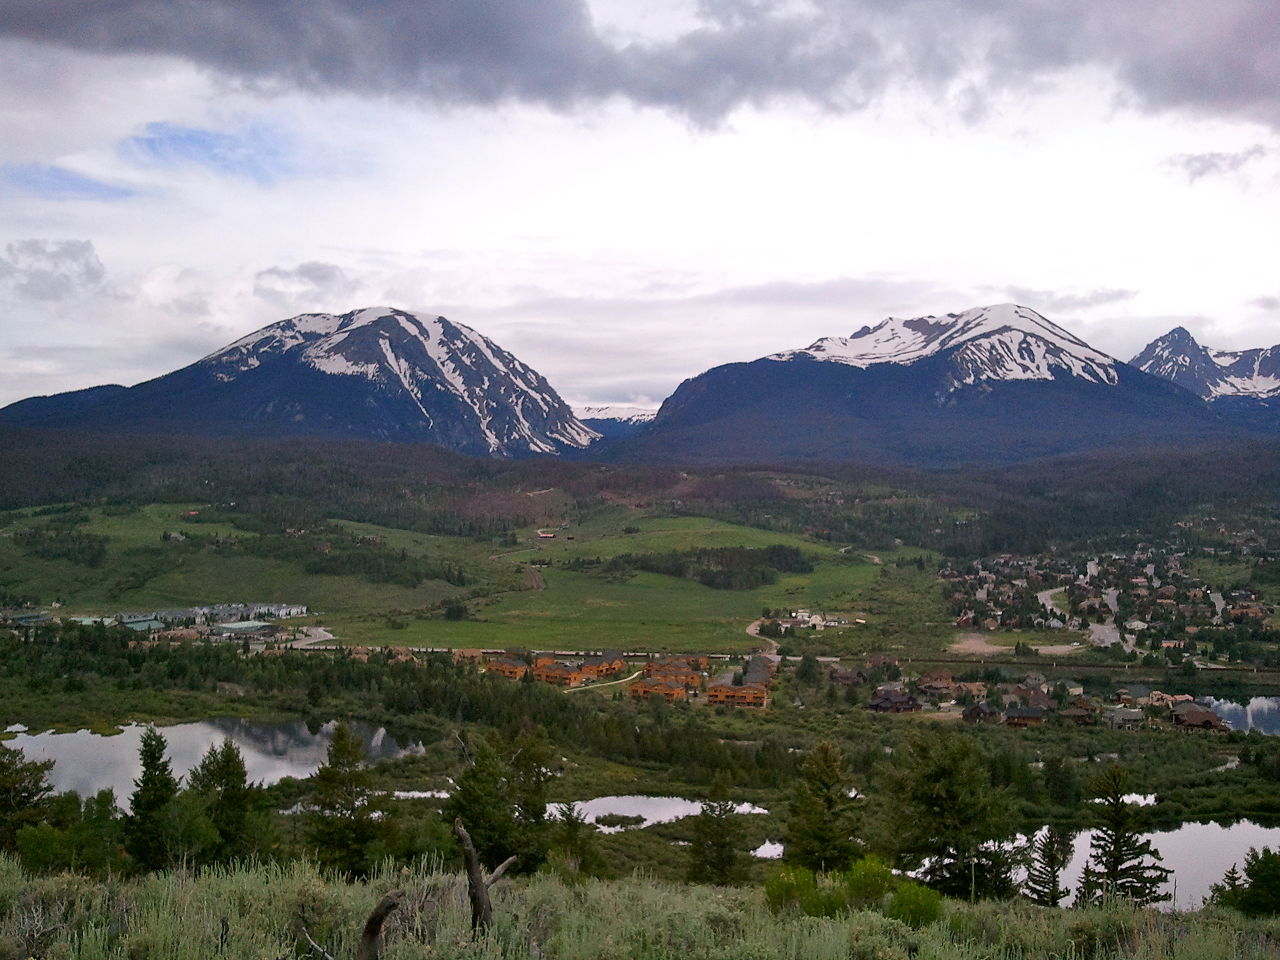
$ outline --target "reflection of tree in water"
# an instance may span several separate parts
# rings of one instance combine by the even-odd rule
[[[1280,735],[1280,697],[1253,697],[1245,705],[1234,701],[1209,697],[1203,699],[1206,704],[1235,730],[1256,730],[1269,735]]]
[[[175,775],[185,775],[210,747],[230,738],[242,751],[250,780],[271,784],[286,776],[309,777],[324,761],[336,722],[318,725],[314,734],[303,720],[275,723],[229,718],[214,719],[159,728],[167,741],[167,752]],[[107,737],[84,730],[63,734],[18,734],[10,745],[22,749],[29,759],[51,759],[56,761],[50,778],[57,790],[74,790],[85,798],[104,788],[113,788],[119,801],[127,798],[139,773],[138,750],[143,725],[133,724],[123,727],[119,735]],[[423,751],[420,744],[402,746],[381,727],[357,723],[348,725],[359,738],[371,760],[380,760]]]

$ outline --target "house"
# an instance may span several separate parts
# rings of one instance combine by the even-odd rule
[[[1230,732],[1230,727],[1215,712],[1202,704],[1186,701],[1171,704],[1171,713],[1175,727],[1186,729],[1212,730],[1219,732]]]
[[[525,661],[509,657],[499,657],[488,661],[487,670],[498,674],[511,680],[520,680],[528,673],[531,668]]]
[[[536,680],[555,686],[568,687],[580,686],[587,678],[579,664],[565,661],[556,661],[534,666],[534,676]]]
[[[1046,709],[1039,707],[1011,707],[1006,711],[1005,718],[1006,727],[1023,728],[1031,726],[1037,726],[1043,724],[1047,715]]]
[[[954,684],[952,690],[953,694],[956,698],[971,697],[978,701],[986,698],[988,690],[987,684],[980,681],[974,682],[958,682]]]
[[[687,658],[665,658],[646,663],[643,669],[645,678],[667,681],[675,681],[689,689],[699,689],[702,684],[702,675],[691,667]]]
[[[967,723],[979,724],[984,723],[998,724],[1004,720],[1004,714],[996,707],[984,702],[977,702],[966,708],[962,714],[962,720]]]
[[[1115,695],[1117,702],[1127,706],[1143,706],[1151,703],[1151,689],[1142,684],[1132,684],[1127,686],[1116,688]]]
[[[458,648],[453,651],[452,656],[454,663],[477,665],[483,664],[484,660],[484,654],[480,649],[468,648]]]
[[[952,694],[952,679],[950,674],[946,672],[933,672],[923,675],[917,683],[917,687],[921,693],[932,698],[950,698]]]
[[[831,683],[841,686],[850,687],[868,682],[868,677],[862,669],[845,670],[837,666],[833,666],[828,669],[828,679]]]
[[[677,680],[654,677],[645,677],[633,681],[628,688],[629,696],[634,700],[646,701],[655,697],[659,697],[669,703],[679,701],[686,701],[688,694],[686,686],[681,682]]]
[[[592,679],[616,676],[623,671],[625,664],[622,654],[616,651],[606,651],[599,655],[586,657],[581,664],[581,669],[584,675]]]
[[[920,711],[923,705],[914,697],[899,689],[881,687],[876,690],[868,704],[868,709],[878,712],[891,713],[902,713]]]
[[[707,690],[707,702],[711,704],[725,704],[740,707],[751,707],[763,709],[768,705],[768,688],[761,684],[753,683],[733,684],[731,678],[722,678],[709,686]]]
[[[535,652],[532,656],[532,665],[535,669],[540,666],[545,666],[556,662],[557,658],[555,654],[547,652]]]
[[[1107,717],[1107,723],[1112,729],[1123,730],[1135,730],[1140,728],[1146,717],[1141,710],[1128,708],[1118,708],[1111,711]]]

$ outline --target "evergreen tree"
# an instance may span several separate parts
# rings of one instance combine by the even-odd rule
[[[219,745],[211,746],[188,777],[188,790],[201,799],[204,813],[218,837],[207,852],[208,859],[214,862],[225,862],[248,855],[251,846],[249,820],[251,809],[251,790],[247,782],[247,773],[242,754],[234,742],[227,738]]]
[[[822,741],[816,745],[801,765],[800,774],[788,807],[784,841],[783,861],[815,871],[831,871],[845,868],[860,853],[860,843],[856,836],[860,819],[856,805],[850,794],[853,785],[838,747],[830,741]]]
[[[512,855],[521,853],[520,827],[517,821],[511,769],[502,759],[495,748],[486,738],[476,737],[470,745],[470,763],[456,779],[454,789],[443,807],[443,815],[447,823],[460,818],[471,837],[481,862],[491,867],[496,866]]]
[[[142,734],[139,752],[142,769],[130,798],[130,812],[125,821],[124,838],[125,847],[137,866],[144,870],[158,870],[170,865],[170,845],[169,840],[171,807],[178,793],[178,781],[172,772],[170,762],[166,756],[167,740],[152,725]]]
[[[1222,882],[1212,886],[1209,902],[1236,909],[1250,917],[1274,916],[1280,913],[1280,851],[1274,852],[1265,847],[1260,850],[1251,847],[1246,855],[1243,877],[1235,864],[1229,869]]]
[[[1128,771],[1114,764],[1090,781],[1089,788],[1096,801],[1098,824],[1093,835],[1090,857],[1083,874],[1077,902],[1083,904],[1096,903],[1114,899],[1128,899],[1139,905],[1146,905],[1169,899],[1170,893],[1160,894],[1159,888],[1173,872],[1157,863],[1161,857],[1140,834],[1141,819],[1137,806],[1124,800],[1129,783]]]
[[[308,839],[322,865],[346,874],[365,876],[381,851],[378,844],[386,832],[385,821],[379,821],[387,813],[372,789],[372,775],[365,765],[366,755],[360,739],[343,723],[335,728],[328,750],[326,762],[313,776],[312,812],[308,826]]]
[[[1070,862],[1073,850],[1073,833],[1051,826],[1045,828],[1032,843],[1031,856],[1023,891],[1028,898],[1041,906],[1056,907],[1070,891],[1060,885],[1061,873]]]
[[[878,824],[886,847],[896,850],[899,867],[921,870],[920,878],[946,895],[967,898],[1007,898],[1017,892],[1011,876],[1021,852],[1008,842],[1016,824],[1012,791],[994,784],[986,756],[970,737],[938,728],[909,734],[898,752],[896,761],[879,768],[880,785],[875,795]]]
[[[553,822],[552,846],[561,856],[572,871],[583,876],[598,877],[604,873],[606,865],[595,843],[596,829],[586,821],[575,803],[558,804]]]
[[[795,678],[798,683],[806,685],[816,685],[821,679],[822,675],[820,666],[815,656],[811,653],[805,653],[796,669]]]
[[[532,728],[524,731],[516,738],[510,765],[510,778],[519,849],[521,870],[533,870],[545,859],[549,838],[547,811],[547,786],[553,774],[551,767],[555,754],[542,728]]]
[[[698,815],[694,820],[688,877],[693,882],[726,885],[742,882],[744,856],[739,847],[739,835],[733,824],[735,805],[728,797],[728,784],[723,774],[717,774]]]
[[[55,761],[27,761],[23,752],[0,745],[0,851],[15,851],[18,832],[24,827],[38,822],[43,816],[51,789],[47,776]]]

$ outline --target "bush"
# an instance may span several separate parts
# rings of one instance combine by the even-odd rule
[[[887,865],[874,856],[868,856],[853,863],[844,875],[844,884],[850,903],[857,907],[878,906],[893,887],[895,880],[893,873]]]
[[[919,928],[935,922],[941,918],[943,898],[941,894],[914,881],[907,880],[901,883],[893,895],[885,912],[886,916],[900,921],[913,928]]]

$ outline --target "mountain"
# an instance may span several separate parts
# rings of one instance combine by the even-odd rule
[[[1165,378],[1211,401],[1233,397],[1269,400],[1280,398],[1280,345],[1240,351],[1220,351],[1200,345],[1185,328],[1178,327],[1149,344],[1130,362],[1134,366],[1148,373]]]
[[[586,406],[575,408],[574,412],[580,421],[603,438],[610,439],[632,435],[653,420],[657,410],[632,406],[607,405],[605,406]]]
[[[108,431],[264,436],[301,435],[349,436],[403,442],[430,442],[464,453],[504,457],[560,453],[584,448],[599,437],[576,417],[541,375],[474,330],[441,317],[419,318],[399,309],[371,308],[342,314],[310,313],[273,323],[182,369],[130,388],[111,386],[21,401],[0,410],[0,423],[26,427],[78,428]]]
[[[683,383],[664,403],[654,421],[630,439],[605,444],[600,454],[611,458],[707,461],[775,461],[781,459],[853,459],[938,466],[968,463],[1003,463],[1113,446],[1178,442],[1222,436],[1223,422],[1194,394],[1114,359],[1026,307],[1002,303],[939,317],[891,318],[846,337],[823,338],[805,348],[714,368]]]

